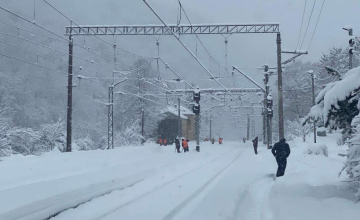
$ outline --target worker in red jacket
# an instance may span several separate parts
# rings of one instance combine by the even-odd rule
[[[160,145],[161,147],[163,143],[162,141],[162,138],[159,138],[158,142]]]

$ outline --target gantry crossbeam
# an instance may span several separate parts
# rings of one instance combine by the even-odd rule
[[[189,34],[229,34],[252,33],[280,33],[279,24],[275,23],[260,23],[258,24],[216,24],[184,25],[169,25],[169,28],[176,34],[184,35]],[[173,35],[166,26],[160,25],[117,25],[115,26],[74,26],[76,27],[67,26],[65,35],[133,35]]]
[[[262,92],[262,90],[257,88],[231,88],[227,90],[231,92],[232,93],[253,93]],[[225,94],[227,91],[223,89],[200,89],[199,91],[202,93],[208,93],[212,94],[221,92]],[[170,94],[177,93],[177,94],[188,93],[194,93],[194,90],[188,90],[179,89],[175,90],[171,90],[166,93]]]

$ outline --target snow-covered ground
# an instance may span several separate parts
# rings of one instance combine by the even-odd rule
[[[360,204],[355,203],[354,191],[345,183],[341,182],[345,177],[338,178],[338,173],[341,169],[343,158],[336,155],[340,152],[345,153],[346,146],[336,146],[337,134],[324,138],[318,138],[318,142],[326,144],[329,150],[329,158],[322,155],[305,155],[304,151],[308,144],[300,141],[290,142],[292,153],[289,158],[286,173],[284,177],[273,180],[277,165],[270,151],[260,144],[258,156],[254,154],[251,143],[226,142],[222,145],[205,143],[201,143],[201,153],[194,151],[194,143],[190,144],[190,152],[185,154],[176,154],[173,146],[161,147],[151,143],[141,147],[125,147],[107,151],[94,151],[66,153],[53,152],[38,156],[14,156],[3,159],[0,163],[0,220],[29,219],[77,220],[96,219],[113,220],[126,219],[148,220],[169,219],[205,220],[234,219],[248,220],[259,219],[290,220],[317,219],[321,220],[358,219],[360,215]]]

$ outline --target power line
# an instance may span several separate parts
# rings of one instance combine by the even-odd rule
[[[299,43],[301,36],[303,24],[305,14],[307,2],[307,0],[305,2],[305,3],[303,11],[302,19],[301,23],[300,32],[299,33],[297,45],[295,49],[297,50],[298,48]]]
[[[320,17],[322,13],[323,8],[325,1],[326,0],[323,0],[323,1],[320,12],[318,17],[314,31],[309,44],[307,51],[308,51],[310,47],[314,36],[317,28]]]
[[[195,35],[196,37],[199,41],[202,46],[213,61],[227,72],[230,74],[226,67],[222,66],[219,62],[215,60],[206,47],[202,41],[196,33]],[[180,1],[181,0],[178,0],[179,3],[181,8],[183,11],[190,25],[192,26],[192,24],[185,10]]]
[[[42,47],[47,49],[55,51],[62,54],[70,56],[68,55],[71,55],[67,52],[62,51],[45,45],[19,36],[2,32],[0,32],[0,34],[13,37],[18,38],[31,43]],[[92,61],[90,62],[100,67],[107,69],[111,71],[114,71],[111,68],[104,66],[95,62]],[[89,59],[78,56],[72,55],[75,59],[76,58],[83,60],[88,61],[88,60]]]
[[[26,49],[21,48],[14,45],[8,43],[1,40],[0,39],[0,43],[2,43],[6,45],[10,46],[22,51],[32,54],[37,56],[37,60],[40,57],[41,58],[55,62],[57,62],[63,64],[68,65],[67,62],[62,62],[64,61],[52,59],[48,57],[40,55],[34,52],[30,51]],[[96,72],[96,73],[99,71],[96,71],[88,69],[81,67],[81,69],[92,72]],[[79,65],[78,69],[80,67]],[[72,66],[75,67],[77,66]]]
[[[35,66],[49,70],[62,73],[67,75],[68,73],[63,71],[54,69],[47,67],[42,66],[36,63],[34,63],[27,61],[16,58],[0,53],[0,56],[6,57],[10,59],[17,60],[17,61],[29,64]]]
[[[32,34],[39,36],[45,37],[50,39],[66,43],[70,42],[69,41],[65,39],[60,39],[48,36],[48,35],[41,34],[25,29],[12,25],[0,20],[0,24],[1,23],[8,26],[12,27],[18,30],[19,32],[19,30]]]
[[[0,9],[5,11],[17,17],[18,18],[22,19],[22,20],[27,22],[46,31],[67,41],[69,41],[69,40],[58,34],[46,28],[31,21],[11,11],[0,6]],[[117,64],[110,60],[90,50],[87,50],[91,53],[107,61],[115,64],[116,66]],[[83,49],[84,49],[83,47],[75,43],[73,44],[75,45]],[[127,68],[123,67],[120,66],[120,67],[125,69],[128,70]]]
[[[300,48],[302,48],[304,41],[306,37],[309,26],[312,16],[313,12],[316,2],[316,0],[314,0],[314,2],[311,12],[307,26],[304,36],[303,40],[302,41]]]
[[[11,12],[11,11],[0,6],[0,9],[5,11],[27,22],[48,32],[65,40],[68,41],[67,39],[60,35],[42,26],[35,23],[34,22],[27,19],[13,12]]]
[[[147,2],[146,0],[143,0],[144,2],[149,8],[158,18],[164,25],[167,29],[179,42],[189,53],[200,65],[211,77],[215,78],[211,72],[209,72],[207,68],[204,65],[194,54],[180,39],[169,27],[161,18]],[[225,89],[226,92],[233,96],[231,92],[221,83],[217,80],[215,79],[215,80],[221,87]]]
[[[43,1],[57,12],[72,23],[74,24],[82,30],[84,30],[83,28],[67,16],[64,13],[59,10],[54,6],[48,2],[46,1],[48,0],[43,0]],[[108,45],[112,47],[115,45],[113,44],[112,44],[102,39],[95,35],[97,34],[92,30],[90,30],[94,32],[93,34],[89,34],[92,36]],[[128,51],[120,48],[115,48],[122,51],[133,55],[139,57],[144,58],[148,58]]]

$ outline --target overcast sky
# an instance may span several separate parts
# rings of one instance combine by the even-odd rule
[[[184,8],[193,23],[240,23],[279,22],[282,36],[282,49],[295,49],[298,41],[305,0],[181,0]],[[54,6],[79,24],[86,25],[160,24],[160,22],[141,0],[47,0]],[[348,33],[341,28],[346,25],[353,25],[355,34],[360,33],[360,0],[326,0],[318,26],[308,55],[301,57],[303,61],[318,61],[322,53],[326,53],[332,46],[339,46],[346,47],[348,42]],[[261,84],[263,76],[260,70],[255,68],[267,63],[271,66],[276,66],[276,34],[237,34],[229,37],[229,54],[228,63],[239,67]],[[185,79],[198,85],[202,88],[221,88],[214,81],[197,81],[197,78],[209,77],[177,41],[171,36],[165,36],[160,39],[161,56],[167,63]],[[36,0],[36,23],[41,25],[59,34],[64,34],[65,26],[71,23],[40,0]],[[156,40],[149,36],[119,36],[116,40],[118,47],[146,56],[157,56]],[[147,0],[167,23],[172,24],[177,22],[178,0]],[[224,64],[224,38],[219,35],[209,35],[200,37],[210,52],[220,63]],[[0,0],[1,5],[29,19],[33,19],[33,0]],[[301,49],[308,49],[309,41],[313,33],[323,0],[316,0],[316,2],[305,40]],[[242,87],[251,88],[256,87],[247,80],[239,77],[230,81],[221,80],[226,87]],[[313,4],[315,0],[307,0],[302,33],[300,40],[301,44],[309,19]],[[28,29],[32,26],[4,13],[0,13],[0,19]],[[195,36],[182,36],[181,38],[191,50],[195,51]],[[200,47],[198,56],[210,70],[209,58]],[[92,43],[104,46],[104,48],[109,46],[89,36],[86,40],[86,44]],[[171,72],[162,70],[162,78],[176,78]],[[85,37],[75,37],[75,42],[85,44]],[[111,36],[102,38],[111,43],[115,39]],[[211,72],[216,73],[213,62]],[[290,55],[283,55],[283,60],[287,59]],[[182,23],[187,23],[183,15]],[[74,54],[80,53],[78,48]]]
[[[282,49],[295,49],[298,41],[305,0],[181,0],[184,8],[193,23],[243,23],[266,22],[279,22],[282,35]],[[160,22],[141,0],[47,0],[52,4],[78,23],[83,24],[113,25],[118,24],[160,24]],[[333,46],[346,46],[348,41],[347,32],[341,29],[345,25],[353,25],[355,34],[360,32],[360,0],[326,0],[308,55],[301,57],[303,61],[316,61]],[[252,73],[257,71],[253,69],[246,69],[260,66],[266,63],[270,65],[276,65],[276,34],[239,34],[229,37],[229,65],[236,65]],[[184,49],[171,36],[161,37],[161,56],[165,57],[168,63],[187,77],[193,76],[194,72],[203,78],[206,74]],[[156,56],[155,40],[151,37],[136,37],[122,36],[117,38],[120,47],[143,55]],[[43,24],[59,33],[63,33],[64,27],[70,23],[58,14],[41,0],[37,0],[38,23]],[[167,23],[175,23],[177,19],[178,0],[147,0]],[[220,35],[200,36],[209,50],[218,61],[224,64],[224,38]],[[25,0],[1,0],[7,7],[32,18],[33,11],[31,6],[33,1]],[[313,33],[323,0],[316,0],[315,6],[304,43],[302,49],[308,49],[310,39]],[[308,23],[314,0],[307,0],[302,34],[299,45],[300,46]],[[185,36],[181,39],[189,46],[191,50],[195,51],[195,36]],[[201,50],[198,57],[209,67],[209,59]],[[283,61],[290,56],[283,54]],[[183,15],[182,23],[187,23]],[[112,41],[112,37],[108,37],[108,41]],[[56,23],[60,26],[52,25]]]
[[[313,33],[323,0],[232,0],[182,0],[181,2],[188,11],[190,17],[193,17],[195,22],[236,23],[269,22],[279,22],[283,41],[283,48],[290,49],[294,49],[297,43],[299,34],[302,16],[305,2],[307,3],[303,29],[306,29],[309,19],[314,1],[316,2],[306,37],[302,49],[307,49],[311,36]],[[309,50],[309,54],[306,59],[314,60],[318,60],[322,52],[326,52],[331,46],[345,46],[348,40],[347,33],[342,30],[342,26],[350,24],[354,27],[354,34],[359,33],[360,27],[360,0],[325,0],[324,6],[312,44]],[[176,8],[176,1],[167,0],[172,8]],[[158,8],[159,12],[165,9]],[[151,3],[155,0],[147,0]],[[266,54],[268,57],[272,54]],[[303,35],[300,41],[302,41]]]

